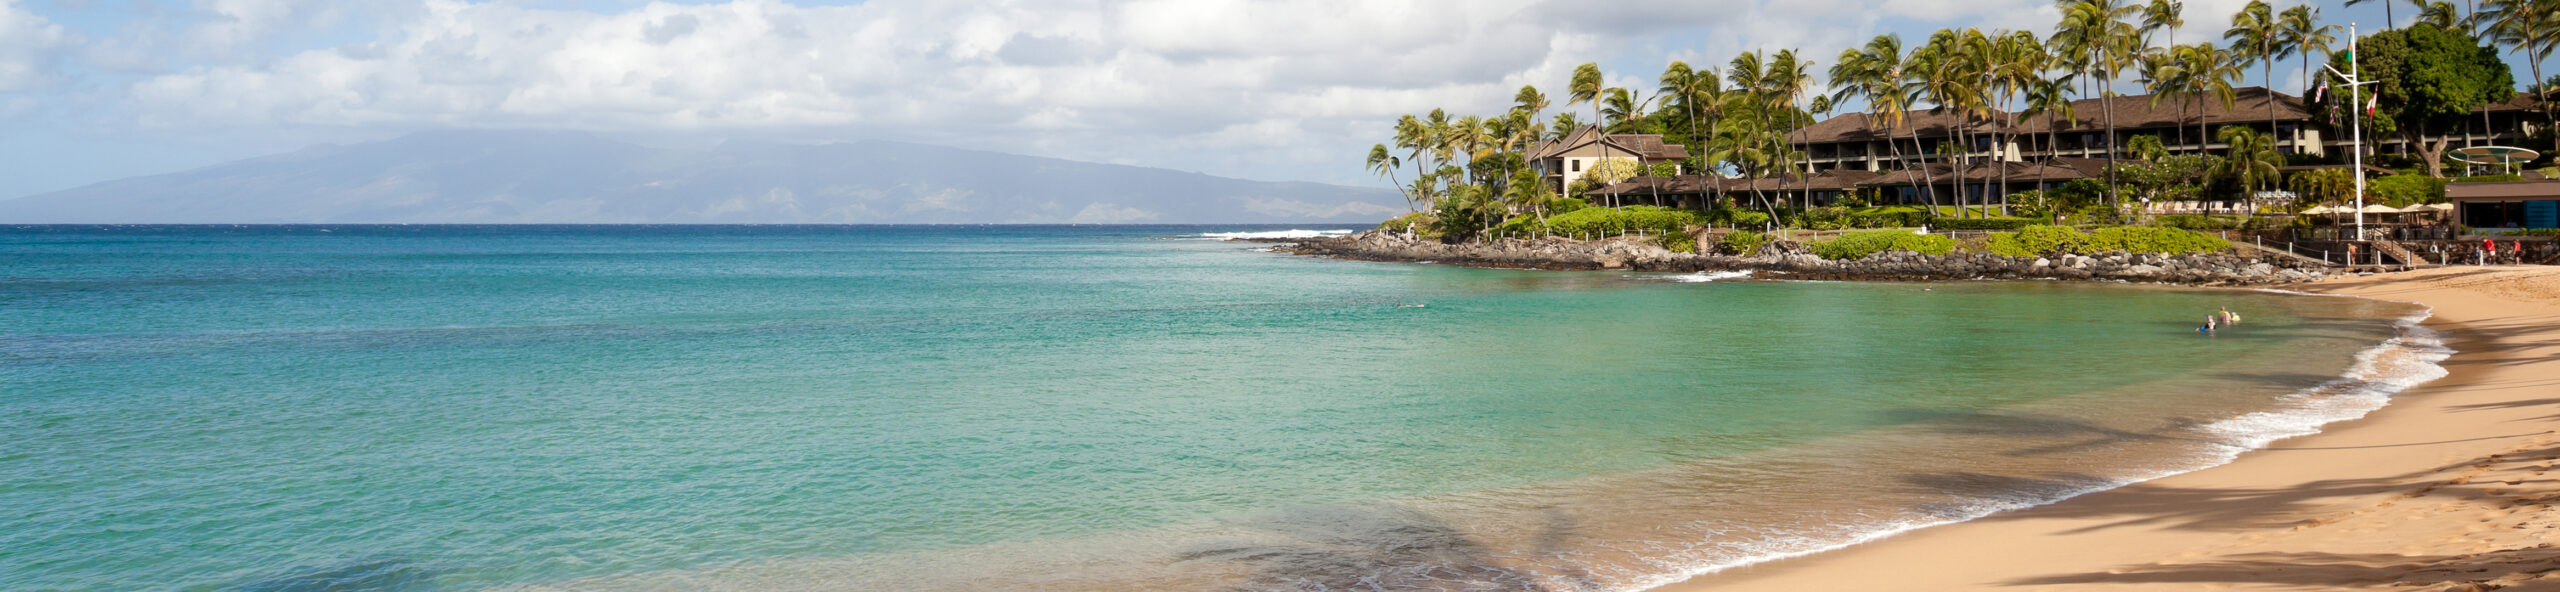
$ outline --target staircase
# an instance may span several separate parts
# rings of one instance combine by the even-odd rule
[[[2421,256],[2417,255],[2398,243],[2388,240],[2378,239],[2370,242],[2376,251],[2401,261],[2404,266],[2413,267],[2435,265]]]

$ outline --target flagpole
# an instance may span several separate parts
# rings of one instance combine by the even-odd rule
[[[2363,113],[2355,110],[2363,108],[2364,103],[2360,96],[2362,81],[2360,75],[2360,56],[2356,55],[2357,30],[2355,23],[2350,23],[2350,48],[2348,52],[2350,60],[2350,85],[2351,99],[2348,105],[2354,122],[2353,129],[2353,166],[2355,177],[2355,198],[2356,203],[2355,224],[2356,231],[2355,240],[2362,240],[2365,232],[2364,213],[2364,199],[2366,188],[2366,172],[2364,168],[2361,132]]]

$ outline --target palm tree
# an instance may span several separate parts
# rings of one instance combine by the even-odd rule
[[[2489,32],[2491,39],[2522,55],[2533,71],[2534,84],[2540,86],[2545,82],[2540,65],[2552,54],[2560,39],[2560,4],[2547,0],[2488,0],[2487,16],[2490,20]],[[2552,116],[2548,100],[2542,102],[2547,120]]]
[[[2182,79],[2186,74],[2172,50],[2154,50],[2143,53],[2139,58],[2140,65],[2137,71],[2137,80],[2151,96],[2150,103],[2155,108],[2164,101],[2177,101],[2178,111],[2169,145],[2184,144],[2185,109],[2187,102],[2184,93],[2185,85]]]
[[[2131,46],[2138,33],[2129,21],[2136,9],[2120,0],[2064,0],[2063,19],[2057,26],[2055,44],[2063,48],[2062,55],[2079,56],[2076,62],[2082,69],[2081,75],[2102,83],[2104,96],[2111,99],[2114,95],[2114,80],[2135,54]],[[2111,158],[2118,144],[2113,112],[2113,101],[2102,101],[2106,130],[2106,143]],[[2110,206],[2121,204],[2113,167],[2106,167]]]
[[[1638,126],[1643,115],[1633,94],[1627,88],[1611,88],[1602,102],[1603,129],[1608,133],[1640,133]]]
[[[1596,122],[1605,124],[1606,120],[1602,111],[1602,102],[1610,91],[1616,90],[1606,86],[1604,77],[1595,63],[1586,63],[1576,67],[1569,83],[1569,105],[1591,102]],[[1594,146],[1601,152],[1594,165],[1606,162],[1608,155],[1605,129],[1595,128]],[[1613,209],[1617,205],[1613,199]]]
[[[2227,126],[2216,135],[2228,148],[2227,157],[2216,164],[2212,174],[2232,179],[2241,187],[2244,198],[2249,197],[2254,189],[2261,186],[2271,187],[2275,186],[2284,158],[2269,138],[2243,126]]]
[[[1815,64],[1810,60],[1799,59],[1796,51],[1791,48],[1778,51],[1770,62],[1765,79],[1767,93],[1777,112],[1784,114],[1778,139],[1782,144],[1781,152],[1790,156],[1786,172],[1796,172],[1795,159],[1809,156],[1804,153],[1792,150],[1787,134],[1792,134],[1809,124],[1796,105],[1799,100],[1811,93],[1814,80],[1809,71]],[[1787,174],[1783,173],[1777,177],[1782,194]],[[1803,194],[1805,208],[1811,207],[1809,190]],[[1811,168],[1808,160],[1805,168]]]
[[[2384,6],[2386,13],[2386,30],[2396,25],[2396,17],[2392,16],[2391,7],[2393,0],[2379,0]],[[2354,6],[2370,2],[2378,1],[2376,0],[2345,0],[2343,6]]]
[[[2183,3],[2175,0],[2153,0],[2142,9],[2142,24],[2143,44],[2146,48],[2151,46],[2149,35],[2154,31],[2165,30],[2167,34],[2165,47],[2173,47],[2177,45],[2175,37],[2176,29],[2184,25],[2183,12]]]
[[[2231,24],[2223,36],[2231,43],[2242,67],[2253,62],[2262,66],[2262,75],[2270,92],[2267,103],[2269,133],[2272,138],[2277,129],[2276,102],[2272,93],[2272,65],[2285,56],[2286,49],[2280,43],[2283,25],[2270,5],[2263,0],[2252,0],[2233,16]]]
[[[2281,19],[2282,43],[2290,54],[2300,56],[2304,88],[2301,95],[2308,99],[2312,79],[2309,64],[2315,55],[2326,60],[2335,41],[2334,33],[2339,29],[2336,25],[2319,24],[2318,8],[2311,5],[2298,5],[2284,10]]]
[[[1578,118],[1578,114],[1571,112],[1561,112],[1553,118],[1548,130],[1548,139],[1561,142],[1577,132],[1582,125]]]
[[[2057,119],[2077,122],[2073,101],[2069,96],[2070,74],[2057,79],[2041,79],[2031,82],[2025,93],[2025,108],[2019,115],[2023,118],[2041,115],[2047,118],[2048,139],[2047,150],[2059,152],[2058,133],[2060,126]],[[2045,180],[2042,176],[2043,167],[2039,167],[2038,189],[2042,189]]]
[[[2179,81],[2182,93],[2190,101],[2200,101],[2206,98],[2218,100],[2226,110],[2236,106],[2236,85],[2246,76],[2241,63],[2231,52],[2222,50],[2208,42],[2179,48],[2174,54],[2180,73]],[[2203,140],[2204,130],[2203,106],[2199,103],[2196,107],[2200,144]]]
[[[1395,169],[1401,166],[1401,160],[1395,157],[1384,144],[1375,144],[1370,150],[1366,160],[1367,169],[1389,180],[1392,185],[1397,187],[1400,193],[1406,197],[1409,205],[1409,210],[1418,211],[1414,206],[1414,201],[1411,193],[1406,192],[1400,181],[1394,175]]]
[[[1829,71],[1835,104],[1861,99],[1867,103],[1866,127],[1886,129],[1886,144],[1893,155],[1898,168],[1909,169],[1891,132],[1903,125],[1915,98],[1913,85],[1906,81],[1903,70],[1905,63],[1902,43],[1898,35],[1877,35],[1862,48],[1844,50],[1838,62]],[[1915,151],[1919,150],[1915,131]]]
[[[2459,24],[2464,18],[2459,12],[2457,8],[2449,2],[2438,1],[2430,3],[2423,3],[2423,7],[2416,22],[2429,24],[2448,31],[2465,29]]]
[[[1534,122],[1544,109],[1550,106],[1548,98],[1533,85],[1525,85],[1514,95],[1515,110],[1527,112],[1530,120]]]
[[[1405,160],[1417,166],[1417,180],[1410,195],[1418,203],[1428,204],[1434,199],[1429,186],[1425,184],[1423,179],[1432,167],[1426,165],[1425,155],[1437,141],[1432,135],[1431,127],[1412,115],[1408,114],[1399,118],[1395,127],[1395,147],[1410,150],[1411,156]]]

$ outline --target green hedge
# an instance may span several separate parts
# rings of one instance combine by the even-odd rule
[[[1683,233],[1702,222],[1702,218],[1694,212],[1651,206],[1627,206],[1623,208],[1590,207],[1548,217],[1544,226],[1533,216],[1516,217],[1498,226],[1495,232],[1509,236],[1536,236],[1548,234],[1587,239],[1639,232],[1649,235]]]
[[[2013,257],[2040,257],[2054,254],[2082,252],[2090,240],[2090,235],[2069,227],[2043,225],[2022,228],[2018,232],[1995,235],[1988,241],[1986,251],[1996,254]]]
[[[2221,238],[2181,229],[2148,226],[2142,227],[2117,227],[2103,228],[2090,232],[2087,249],[2094,252],[2119,251],[2134,253],[2178,254],[2217,251],[2229,248],[2229,243]]]
[[[2178,254],[2218,251],[2229,247],[2228,242],[2213,236],[2175,228],[2157,227],[2109,227],[2085,233],[2072,228],[2055,226],[2031,226],[2015,232],[1992,236],[1985,248],[1985,252],[2012,257],[2040,257],[2066,253],[2091,254],[2113,251],[2137,253]]]
[[[1833,239],[1811,243],[1808,247],[1817,255],[1832,260],[1855,260],[1877,253],[1896,250],[1906,250],[1931,255],[1943,255],[1953,251],[1957,241],[1944,235],[1932,234],[1925,235],[1903,230],[1872,230],[1847,233]]]
[[[1949,230],[2016,230],[2034,224],[2036,220],[2012,217],[1993,217],[1991,218],[1938,218],[1932,221],[1933,228]]]

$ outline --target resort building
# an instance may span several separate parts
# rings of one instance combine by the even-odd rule
[[[2446,192],[2449,202],[2454,205],[2455,224],[2485,230],[2560,229],[2560,181],[2526,181],[2498,183],[2455,183],[2447,186]]]
[[[1926,110],[1911,111],[1898,126],[1865,111],[1836,116],[1799,131],[1793,145],[1808,156],[1804,166],[1816,172],[1843,168],[1880,171],[1908,168],[1905,163],[1942,162],[1952,157],[1944,152],[1951,145],[1961,152],[1955,158],[2023,162],[2057,158],[2108,158],[2107,125],[2112,118],[2119,147],[2137,136],[2155,136],[2170,153],[2196,153],[2228,148],[2213,139],[2222,128],[2239,124],[2275,136],[2278,148],[2289,154],[2325,155],[2348,140],[2328,137],[2300,98],[2257,87],[2237,89],[2233,106],[2204,96],[2186,100],[2171,96],[2155,102],[2150,94],[2074,101],[2069,113],[2053,112],[2020,115],[1996,111],[1988,115]]]
[[[1604,160],[1634,160],[1645,165],[1686,160],[1691,156],[1684,146],[1664,143],[1662,136],[1653,134],[1602,134],[1597,126],[1583,126],[1560,138],[1540,141],[1526,152],[1528,164],[1561,193]]]

